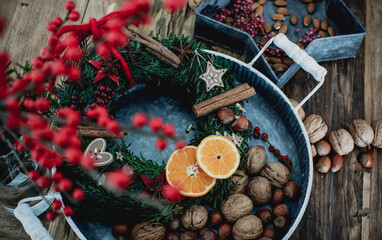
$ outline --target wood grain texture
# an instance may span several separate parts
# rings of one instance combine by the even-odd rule
[[[382,150],[373,150],[377,161],[371,170],[364,170],[357,161],[357,153],[353,152],[344,158],[344,168],[337,173],[322,175],[314,171],[314,176],[312,192],[309,204],[302,221],[290,239],[382,239],[382,218],[380,213],[382,208]],[[366,38],[359,50],[356,58],[322,63],[328,72],[325,82],[319,91],[305,104],[304,108],[307,114],[318,114],[322,116],[328,125],[330,131],[346,127],[353,119],[363,118],[369,121],[382,118],[382,70],[381,66],[382,60],[382,5],[379,0],[362,0],[356,1],[344,0],[347,5],[368,31]],[[30,60],[31,56],[37,53],[46,40],[48,34],[45,28],[45,22],[55,15],[61,15],[65,12],[62,8],[64,0],[54,1],[44,0],[26,1],[0,0],[0,13],[6,16],[10,23],[10,27],[4,38],[0,40],[0,48],[9,49],[14,58],[19,61]],[[148,35],[167,37],[172,33],[192,36],[195,13],[188,7],[171,16],[162,6],[162,1],[154,0],[153,4],[151,24],[143,28]],[[300,101],[314,87],[315,82],[311,76],[300,70],[283,89],[287,96]],[[119,3],[123,0],[109,0],[105,1],[91,0],[81,1],[76,1],[84,22],[87,22],[90,17],[100,18],[105,14],[109,5],[113,2]],[[22,229],[21,225],[13,218],[9,217],[0,210],[0,239],[28,239]],[[54,239],[73,239],[73,232],[61,217],[52,222],[49,229]],[[222,48],[210,45],[213,49],[243,60],[242,56],[230,52]],[[362,217],[356,213],[369,207],[369,213]],[[30,4],[23,7],[21,3]]]

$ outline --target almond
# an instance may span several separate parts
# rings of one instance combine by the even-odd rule
[[[261,38],[260,43],[264,45],[269,41],[269,38],[263,38],[265,37]]]
[[[272,19],[276,21],[284,21],[285,20],[285,16],[281,14],[277,13],[272,15]]]
[[[304,3],[312,3],[314,1],[312,0],[300,0]]]
[[[321,23],[321,29],[326,31],[327,29],[328,31],[328,22],[325,20],[324,19]]]
[[[275,2],[274,0],[274,5],[279,7],[283,7],[288,5],[288,3],[286,1],[282,0],[276,0]]]
[[[335,32],[333,28],[329,26],[327,32],[328,30],[328,34],[331,36],[335,36]]]
[[[260,5],[260,3],[256,2],[257,3],[253,3],[251,7],[253,9],[255,9],[259,7]]]
[[[283,59],[282,62],[287,65],[290,66],[294,63],[294,61],[290,59]]]
[[[311,17],[308,15],[306,15],[303,20],[304,26],[309,26],[311,23]]]
[[[271,32],[270,34],[271,38],[275,37],[277,34],[275,32]]]
[[[282,60],[280,58],[274,57],[270,57],[270,61],[274,63],[282,63]]]
[[[277,9],[277,13],[281,14],[285,16],[289,15],[290,13],[290,12],[287,8],[281,7]]]
[[[283,71],[287,70],[288,66],[282,63],[275,63],[272,67],[273,69],[279,72],[285,72]]]
[[[298,18],[296,14],[293,14],[290,19],[290,21],[292,25],[296,25],[298,22]]]
[[[318,18],[314,18],[313,21],[313,27],[317,30],[321,29],[320,28],[320,24],[321,24],[319,19]]]
[[[320,30],[318,33],[321,37],[322,38],[326,37],[326,33],[324,31]]]
[[[233,23],[235,21],[234,18],[230,17],[227,17],[225,20],[226,23]]]
[[[276,30],[279,30],[281,28],[282,24],[280,21],[278,21],[273,24],[273,28]]]
[[[307,6],[307,11],[311,14],[315,12],[315,7],[314,3],[309,3]]]
[[[287,206],[286,205],[281,203],[281,204],[276,205],[273,210],[273,214],[276,216],[284,216],[289,214],[289,210]]]
[[[261,6],[260,6],[256,8],[256,13],[257,17],[258,15],[262,15],[264,11],[263,7]]]
[[[277,32],[280,33],[286,34],[288,29],[288,28],[287,24],[285,24],[280,28],[281,29]]]
[[[262,22],[264,23],[262,25],[266,33],[269,33],[272,29],[270,25],[266,22]]]
[[[258,0],[258,3],[262,5],[264,5],[266,2],[266,0]]]

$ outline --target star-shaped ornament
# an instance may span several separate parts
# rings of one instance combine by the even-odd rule
[[[243,139],[244,138],[240,137],[234,133],[231,134],[233,135],[230,135],[226,132],[224,132],[224,137],[227,137],[229,139],[239,147],[240,147],[243,141]],[[223,135],[220,132],[216,131],[216,135]]]
[[[222,80],[222,77],[227,70],[228,69],[217,69],[209,62],[207,62],[207,67],[206,72],[202,74],[202,75],[198,77],[206,82],[206,89],[208,93],[212,88],[214,88],[215,86],[224,87],[224,84]]]
[[[108,60],[96,61],[87,61],[91,64],[98,69],[98,71],[93,83],[95,83],[102,79],[106,77],[108,77],[119,85],[118,76],[117,77],[118,70],[120,67],[119,62],[118,64],[119,59],[114,59],[113,61],[110,57]]]
[[[123,161],[123,156],[121,151],[117,151],[119,152],[116,152],[116,159],[120,160],[118,161]]]
[[[140,175],[140,176],[144,183],[146,187],[146,188],[138,197],[138,199],[151,197],[154,198],[160,198],[162,194],[162,186],[164,185],[165,181],[165,173],[163,172],[155,179],[151,179],[141,174]]]

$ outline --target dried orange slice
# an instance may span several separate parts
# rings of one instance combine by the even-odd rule
[[[203,139],[199,145],[197,149],[196,157],[198,164],[203,171],[208,175],[215,178],[220,179],[225,179],[231,177],[236,170],[239,166],[240,162],[240,155],[234,143],[226,137],[217,135],[212,135]]]
[[[198,166],[196,159],[196,153],[197,147],[193,146],[187,146],[182,149],[176,150],[170,157],[167,163],[166,168],[166,178],[169,184],[177,187],[182,195],[190,197],[199,197],[204,195],[209,192],[216,182],[216,179],[209,176]]]

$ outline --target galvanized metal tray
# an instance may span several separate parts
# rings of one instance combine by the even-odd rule
[[[318,62],[350,58],[354,58],[361,43],[366,33],[365,29],[341,0],[328,0],[324,1],[315,1],[316,11],[311,16],[312,18],[327,19],[328,23],[335,29],[336,36],[317,39],[313,40],[305,50],[310,55]],[[221,7],[228,7],[230,4],[230,0],[206,0],[196,9],[195,28],[194,35],[198,38],[210,43],[224,47],[244,55],[246,61],[250,61],[259,51],[255,40],[248,34],[242,31],[215,20],[213,18]],[[285,22],[288,23],[288,29],[287,36],[291,41],[296,42],[301,36],[294,31],[298,27],[302,32],[306,32],[310,27],[303,26],[302,20],[305,15],[308,15],[306,5],[299,0],[288,0],[288,8],[292,14],[298,15],[299,23],[295,26],[289,24],[291,15],[287,16]],[[254,67],[271,79],[279,88],[283,87],[296,72],[300,68],[298,64],[293,64],[286,72],[276,75],[271,68],[263,56],[254,65]],[[264,20],[271,24],[275,21],[271,20],[271,15],[276,12],[277,8],[270,0],[264,5]]]

